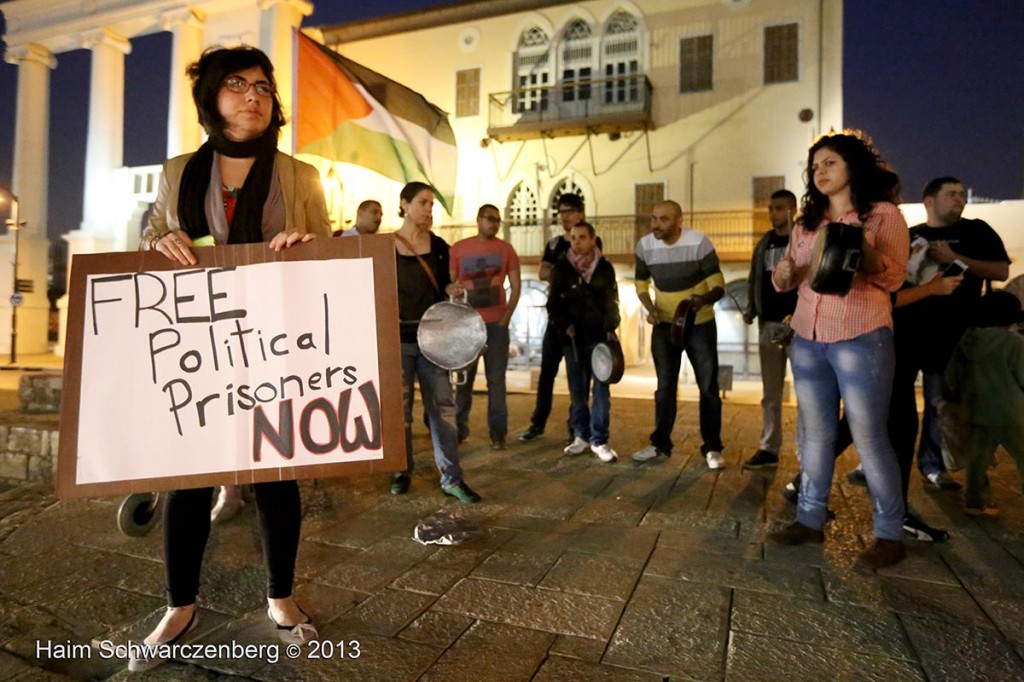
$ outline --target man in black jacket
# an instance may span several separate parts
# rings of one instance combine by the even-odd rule
[[[620,321],[615,270],[597,247],[593,225],[582,221],[570,230],[570,250],[552,268],[551,287],[547,306],[550,317],[564,349],[571,400],[570,419],[575,440],[564,449],[566,454],[578,456],[588,448],[604,462],[613,462],[618,454],[608,444],[610,416],[610,395],[608,385],[593,379],[590,361],[592,351],[597,344],[612,336]]]

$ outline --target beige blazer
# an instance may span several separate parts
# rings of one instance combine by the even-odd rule
[[[314,167],[280,151],[277,155],[275,167],[280,181],[285,206],[286,220],[285,229],[313,233],[321,237],[331,237],[331,232],[322,185],[318,173]],[[184,168],[192,153],[169,159],[164,165],[157,197],[150,217],[141,239],[142,249],[149,249],[151,244],[169,232],[181,229],[177,212],[179,185]]]

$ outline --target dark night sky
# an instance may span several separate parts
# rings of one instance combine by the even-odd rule
[[[1024,3],[1020,0],[846,0],[844,34],[844,125],[865,130],[902,177],[906,200],[917,201],[922,184],[935,175],[957,175],[979,196],[1001,199],[1024,198],[1024,51],[1020,48],[1024,29]],[[50,170],[50,233],[52,237],[77,227],[81,219],[89,74],[89,52],[81,50],[58,55],[59,67],[51,73]],[[165,154],[170,36],[164,33],[133,40],[133,52],[126,60],[125,164],[129,166],[162,163]],[[315,0],[316,10],[306,25],[321,25],[445,4],[443,0],[386,0],[376,3],[347,0]],[[17,73],[13,65],[0,65],[0,185],[10,186]]]

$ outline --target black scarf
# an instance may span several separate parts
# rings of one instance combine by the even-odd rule
[[[256,158],[238,195],[228,240],[229,244],[262,242],[263,209],[270,188],[276,155],[278,128],[270,127],[261,137],[243,142],[231,141],[219,133],[212,135],[187,162],[181,177],[178,201],[178,213],[181,227],[193,240],[209,235],[210,230],[205,211],[206,197],[209,189],[214,152],[233,158]]]

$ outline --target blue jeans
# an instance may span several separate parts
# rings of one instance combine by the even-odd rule
[[[448,372],[433,363],[422,355],[416,343],[401,343],[403,400],[408,474],[413,472],[412,424],[413,420],[414,381],[418,380],[425,410],[429,420],[435,463],[441,475],[441,486],[447,488],[462,482],[463,478],[458,455],[458,438],[455,420],[455,402]]]
[[[883,539],[902,540],[902,523],[905,511],[902,497],[900,468],[887,431],[893,372],[895,364],[892,331],[883,327],[848,340],[831,343],[811,341],[795,335],[792,343],[790,356],[803,426],[802,440],[799,444],[802,475],[797,521],[813,529],[821,529],[825,523],[833,475],[841,398],[855,445],[858,451],[872,498],[875,537]]]
[[[570,414],[570,422],[574,435],[594,445],[606,444],[609,438],[610,416],[610,390],[608,384],[594,380],[591,367],[591,355],[594,347],[585,348],[580,346],[576,349],[570,346],[564,348],[571,401]]]
[[[722,451],[721,430],[722,403],[719,393],[717,343],[717,327],[714,320],[695,325],[685,352],[693,369],[699,392],[699,422],[702,441],[701,452]],[[650,438],[650,443],[660,451],[671,453],[673,446],[671,438],[677,413],[678,385],[683,349],[670,342],[670,323],[661,323],[654,326],[651,347],[657,378],[657,387],[655,395],[655,429]]]
[[[946,468],[942,455],[942,441],[938,411],[938,401],[941,400],[944,383],[943,373],[938,372],[922,371],[924,407],[921,428],[921,437],[917,453],[918,467],[922,474],[926,476],[933,473],[944,472]]]
[[[488,410],[487,417],[490,437],[494,439],[506,437],[508,429],[508,418],[506,380],[510,336],[508,327],[498,323],[486,323],[487,343],[483,356],[488,396]],[[456,388],[456,419],[459,436],[463,438],[469,435],[468,422],[473,400],[473,386],[477,372],[479,362],[474,362],[466,371],[466,382]]]

